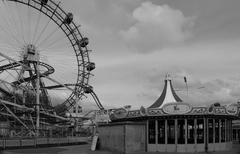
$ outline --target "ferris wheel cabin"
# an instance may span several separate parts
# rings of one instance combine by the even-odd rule
[[[95,63],[91,61],[89,47],[88,49],[89,40],[79,29],[80,25],[75,22],[73,13],[66,11],[57,0],[5,0],[0,2],[1,12],[5,15],[0,18],[2,31],[0,31],[1,40],[1,44],[4,49],[0,53],[0,80],[1,78],[0,93],[1,108],[0,115],[0,140],[8,138],[12,141],[12,138],[24,137],[35,138],[33,139],[48,137],[65,137],[73,134],[71,133],[77,129],[72,129],[72,125],[71,118],[64,116],[74,107],[78,101],[86,98],[86,94],[91,94],[97,101],[98,99],[89,83],[92,72],[95,68]],[[8,142],[0,147],[5,146],[17,147],[24,146],[24,142],[13,141],[15,145],[8,144]],[[38,143],[31,140],[32,145]],[[101,107],[100,101],[96,104]]]
[[[110,115],[112,122],[109,124],[104,124],[99,127],[100,141],[101,148],[115,151],[126,152],[135,152],[139,151],[152,152],[207,152],[228,150],[232,148],[232,120],[237,119],[239,112],[239,106],[236,104],[231,104],[226,106],[222,106],[219,104],[215,104],[208,106],[194,106],[188,103],[183,102],[179,96],[176,93],[173,87],[172,82],[169,76],[167,76],[164,82],[165,82],[164,88],[159,98],[150,107],[146,108],[142,107],[138,110],[131,110],[129,111],[123,108],[115,111]]]

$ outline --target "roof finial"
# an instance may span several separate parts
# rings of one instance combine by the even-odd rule
[[[167,73],[166,76],[165,80],[171,80],[171,77],[169,73]]]

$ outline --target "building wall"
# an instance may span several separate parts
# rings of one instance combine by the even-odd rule
[[[125,151],[127,152],[131,152],[146,151],[146,134],[145,125],[125,125],[126,133],[125,143],[126,143],[125,147],[126,147]]]
[[[98,129],[99,135],[100,149],[108,150],[113,151],[125,152],[124,151],[124,125],[108,125],[110,126],[105,125],[107,126],[100,126]]]
[[[138,152],[142,152],[146,151],[146,124],[144,123],[125,122],[123,123],[119,123],[104,125],[99,126],[99,130],[98,128],[99,133],[100,149],[102,149],[119,152],[125,153]]]

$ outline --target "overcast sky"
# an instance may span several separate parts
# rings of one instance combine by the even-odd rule
[[[239,68],[240,60],[240,0],[156,0],[152,1],[142,0],[69,0],[63,2],[63,6],[73,12],[75,16],[82,26],[81,29],[84,34],[90,38],[90,48],[94,50],[91,55],[91,60],[95,62],[97,67],[94,71],[94,76],[90,82],[93,86],[103,105],[118,106],[131,105],[135,108],[142,106],[148,107],[159,97],[163,88],[163,81],[166,73],[170,73],[173,78],[173,85],[180,97],[185,101],[193,104],[200,105],[217,102],[224,103],[235,103],[240,97],[240,72]],[[189,93],[187,94],[183,76],[187,76],[189,88]]]
[[[155,102],[162,92],[165,76],[168,72],[172,77],[173,85],[181,99],[186,102],[199,106],[216,102],[225,103],[233,103],[240,99],[240,72],[239,68],[240,60],[240,0],[124,0],[62,0],[61,6],[67,11],[74,13],[74,20],[81,25],[80,29],[83,35],[90,39],[89,48],[93,50],[90,55],[91,61],[96,62],[96,68],[93,72],[94,76],[91,78],[90,82],[98,96],[104,106],[111,106],[120,107],[126,105],[132,105],[134,109],[143,106],[148,107]],[[73,53],[62,48],[64,39],[60,39],[57,45],[61,44],[55,51],[51,50],[47,51],[42,55],[46,62],[53,66],[56,70],[56,76],[58,80],[64,79],[64,82],[69,82],[71,78],[76,78],[76,64]],[[183,78],[185,76],[187,77],[189,89],[188,94]],[[5,34],[0,37],[1,41],[10,36]],[[68,66],[73,67],[73,72],[66,68]],[[16,12],[15,15],[15,20],[20,20]],[[7,26],[3,19],[0,22],[3,25]],[[5,9],[5,15],[9,14],[9,10]],[[44,28],[45,21],[39,26]],[[32,17],[32,23],[38,19]],[[87,101],[92,101],[89,96]],[[39,15],[35,12],[35,16]],[[57,34],[54,38],[58,38]]]

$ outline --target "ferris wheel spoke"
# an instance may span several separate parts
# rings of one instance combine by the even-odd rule
[[[6,3],[4,3],[4,4],[0,6],[1,8],[1,12],[0,16],[1,14],[1,19],[5,20],[1,23],[4,23],[8,25],[4,26],[9,28],[10,29],[6,31],[9,31],[13,34],[11,35],[17,36],[17,33],[16,28],[18,27],[11,27],[13,26],[17,26],[15,25],[17,24],[12,22],[12,18],[5,17],[6,15],[10,15],[11,17],[12,13],[8,13],[8,11],[7,12],[6,7],[8,7]],[[10,8],[7,9],[9,10]]]
[[[0,27],[1,31],[5,33],[7,36],[12,36],[10,38],[14,41],[19,44],[23,44],[22,43],[17,37],[17,36],[16,32],[15,35],[12,29],[11,31],[11,26],[10,25],[8,20],[7,22],[7,20],[2,14],[4,13],[0,13],[1,18],[4,20],[5,24],[8,24],[5,26],[4,27],[1,23]],[[4,28],[7,27],[8,27],[8,29]]]
[[[29,39],[28,37],[29,41],[28,43],[32,44],[33,36],[32,29],[34,24],[31,22],[34,21],[34,15],[33,17],[31,16],[35,14],[32,12],[32,9],[29,3],[30,3],[30,0],[28,0],[28,18],[29,26],[28,24],[29,30]]]
[[[61,42],[62,41],[65,39],[67,39],[67,36],[64,36],[59,39],[56,38],[56,39],[45,45],[47,46],[43,47],[46,49],[50,49],[56,45],[58,44],[63,45]],[[69,48],[72,48],[71,44],[70,46],[69,44]]]
[[[21,45],[17,44],[16,45],[17,41],[13,38],[10,39],[12,40],[7,41],[5,40],[0,40],[1,41],[2,41],[2,44],[1,43],[0,45],[2,45],[2,49],[3,48],[5,47],[6,50],[8,48],[10,50],[15,50],[16,53],[20,48],[19,46]],[[0,24],[0,28],[1,30],[1,26]],[[9,35],[11,35],[10,33]]]
[[[6,44],[8,43],[4,44],[0,43],[0,48],[4,49],[8,49],[9,50],[14,51],[18,50],[18,48],[14,46],[10,45],[12,44]]]
[[[37,44],[39,40],[40,40],[42,36],[45,32],[46,31],[48,26],[51,21],[51,18],[49,18],[47,22],[43,28],[40,32],[40,34],[35,38],[37,38],[35,42],[34,40],[34,44]]]
[[[37,22],[34,28],[36,28],[34,30],[32,42],[30,43],[34,44],[36,37],[39,27],[39,22],[40,24],[42,14],[40,10],[38,14]],[[41,11],[42,8],[42,4],[40,9]]]
[[[24,26],[24,24],[23,17],[22,17],[20,12],[22,11],[20,9],[18,3],[15,3],[17,13],[16,11],[16,13],[18,17],[18,18],[20,21],[20,25],[21,35],[25,45],[26,44],[27,44],[26,38],[25,37],[25,31],[26,33],[25,27],[27,26]]]
[[[67,107],[62,110],[54,109],[58,114],[65,112],[75,104],[77,100],[84,97],[84,86],[88,85],[89,71],[86,71],[89,61],[87,45],[88,44],[88,40],[84,41],[83,38],[78,28],[73,21],[73,17],[72,13],[67,13],[58,5],[61,4],[50,0],[45,3],[45,1],[35,0],[10,0],[9,5],[4,6],[5,12],[9,13],[5,23],[0,22],[0,26],[5,26],[4,31],[0,28],[0,35],[2,33],[7,34],[8,40],[1,38],[0,42],[7,45],[0,45],[0,50],[5,51],[2,53],[6,53],[11,57],[3,56],[4,58],[9,59],[8,64],[6,60],[0,59],[1,64],[6,65],[2,70],[0,79],[5,79],[10,82],[12,86],[21,86],[31,92],[31,99],[36,93],[36,75],[39,71],[40,100],[41,108],[46,110],[48,105],[52,106],[52,97],[58,97],[55,99],[62,99],[61,105]],[[44,89],[44,87],[50,87],[55,84],[60,86],[65,90],[54,90]],[[52,93],[60,95],[61,97],[51,95]],[[74,84],[72,86],[66,85],[66,83]],[[82,53],[80,46],[84,48]],[[4,19],[4,14],[0,14],[3,15],[2,20]],[[74,78],[68,77],[74,75]],[[6,85],[11,89],[13,87]],[[33,55],[38,52],[37,56]],[[37,64],[34,62],[41,62]],[[64,91],[65,94],[61,95]],[[7,7],[10,7],[9,11]],[[53,68],[53,70],[47,68]],[[83,40],[84,42],[79,42]],[[0,56],[2,56],[1,51]],[[8,66],[10,64],[13,66]]]
[[[11,6],[9,6],[9,2],[5,4],[7,7],[7,11],[5,7],[4,6],[5,12],[6,13],[8,13],[9,17],[10,18],[6,18],[11,22],[10,25],[8,23],[9,28],[10,30],[10,28],[14,30],[15,32],[15,37],[19,36],[22,37],[22,41],[18,41],[19,44],[23,44],[24,41],[25,43],[25,39],[24,39],[22,30],[19,28],[19,24],[20,22],[21,24],[21,19],[19,23],[19,17],[16,19],[16,14],[20,15],[19,14],[19,12],[16,13],[16,11],[14,8],[13,10]]]
[[[19,44],[21,44],[20,40],[18,39],[16,38],[18,37],[14,36],[14,34],[8,32],[8,30],[4,30],[6,29],[0,25],[0,29],[7,34],[7,35],[12,36],[11,39]]]
[[[29,44],[31,40],[31,19],[30,6],[28,5],[27,14],[28,18],[27,21],[28,19],[27,23],[28,22],[27,26],[29,27],[27,29],[28,33],[27,31],[28,35],[28,40],[27,40]],[[28,4],[29,3],[29,0],[28,0]]]
[[[8,13],[9,15],[10,16],[6,19],[8,19],[12,22],[11,25],[15,27],[12,28],[15,30],[16,34],[16,36],[21,37],[22,33],[21,35],[22,32],[19,26],[19,18],[15,16],[17,15],[15,14],[19,14],[18,12],[16,13],[16,9],[13,9],[12,6],[9,5],[9,1],[6,5],[8,5],[8,10],[5,11],[10,13]],[[21,43],[23,43],[22,41]]]
[[[46,36],[37,46],[38,47],[39,47],[47,41],[54,36],[54,34],[61,28],[59,27],[55,28],[51,33],[48,33],[50,34]]]
[[[65,44],[62,43],[61,45],[59,42],[56,42],[52,44],[47,46],[44,46],[43,49],[39,50],[42,51],[49,51],[50,50],[59,51],[57,52],[62,51],[66,51],[70,49],[71,48],[73,47],[68,43],[67,45],[67,43]],[[59,44],[57,48],[54,46],[59,43],[60,45]]]
[[[0,49],[4,49],[2,50],[9,52],[14,52],[18,51],[18,49],[13,47],[1,46],[0,44]]]
[[[11,43],[7,42],[3,41],[5,42],[0,43],[0,48],[2,49],[6,49],[12,51],[14,51],[16,54],[20,49],[20,47],[14,44],[9,44]]]
[[[43,45],[41,46],[41,50],[46,50],[61,51],[65,51],[71,49],[71,51],[73,47],[71,43],[72,42],[67,42],[64,40],[69,39],[65,36],[66,37],[62,36],[58,39],[57,38],[57,37],[53,39],[48,41]]]

